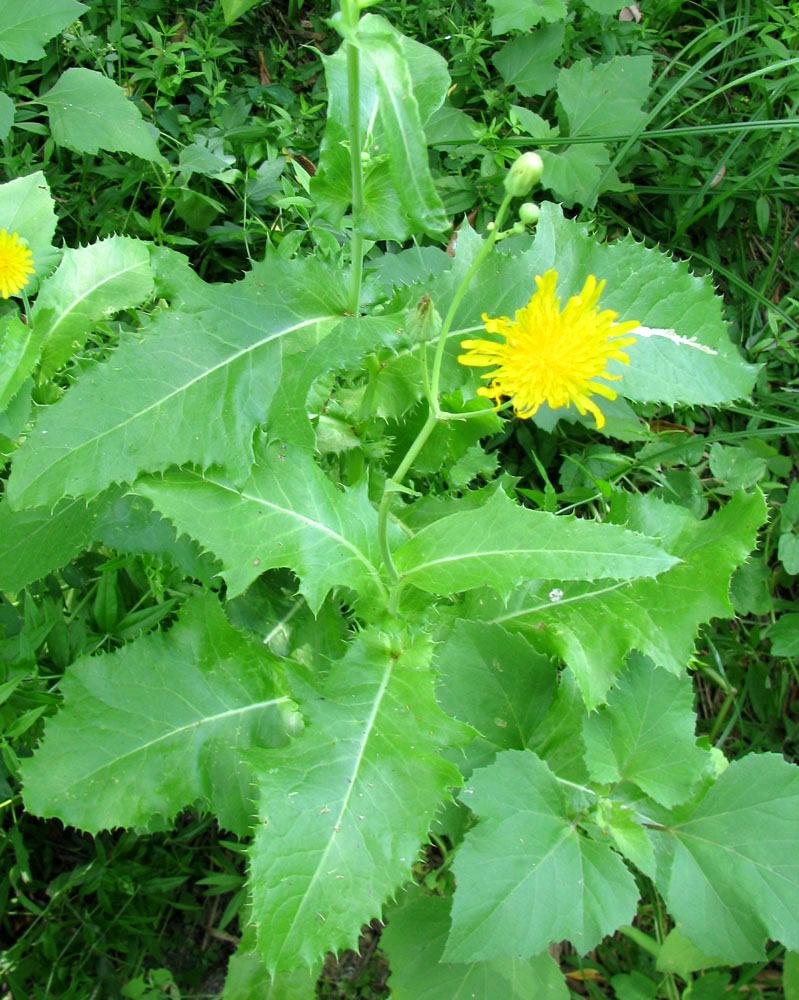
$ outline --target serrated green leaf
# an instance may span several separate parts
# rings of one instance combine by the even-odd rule
[[[391,908],[386,916],[387,926],[381,936],[381,949],[387,953],[391,967],[391,994],[394,1000],[496,1000],[500,996],[505,1000],[568,1000],[569,994],[562,971],[547,950],[535,957],[524,959],[503,957],[499,960],[458,964],[440,962],[450,926],[451,898],[427,895],[419,886],[413,886],[401,895],[399,905]]]
[[[487,585],[503,596],[509,595],[522,579],[541,578],[586,580],[606,576],[621,580],[642,576],[656,576],[676,562],[652,541],[619,528],[587,521],[569,520],[539,511],[531,511],[513,502],[501,491],[497,491],[481,509],[453,514],[423,529],[394,552],[394,561],[403,581],[431,593],[455,593]]]
[[[14,506],[51,504],[65,495],[95,495],[114,482],[133,482],[141,472],[156,472],[172,464],[195,463],[200,467],[223,466],[240,481],[246,478],[253,463],[252,436],[255,427],[265,420],[281,378],[284,356],[310,348],[334,329],[339,319],[341,284],[326,268],[310,263],[273,263],[271,284],[258,280],[215,286],[195,279],[178,306],[160,311],[139,334],[125,336],[109,361],[86,372],[58,403],[43,412],[32,434],[16,455],[6,497]]]
[[[228,624],[215,597],[211,595],[186,604],[179,620],[168,633],[153,633],[111,654],[82,658],[69,668],[62,683],[64,707],[46,724],[43,742],[32,758],[22,762],[25,806],[37,815],[57,817],[90,833],[116,826],[145,825],[159,814],[168,822],[183,808],[199,800],[215,810],[222,825],[242,836],[247,832],[252,811],[252,774],[242,755],[247,748],[284,744],[294,708],[283,683],[280,662],[260,643],[249,643]]]
[[[781,614],[769,632],[771,643],[771,651],[773,656],[781,656],[792,657],[799,656],[799,614],[795,613]]]
[[[590,58],[582,59],[561,70],[558,76],[557,92],[560,102],[568,118],[570,136],[618,137],[631,134],[645,123],[647,117],[641,108],[648,95],[652,69],[652,55],[635,56],[621,55],[599,64],[594,64]]]
[[[492,32],[495,36],[513,30],[526,31],[536,25],[543,19],[551,22],[561,20],[566,17],[567,9],[565,0],[489,0],[491,6],[494,10],[494,15],[492,21]]]
[[[640,823],[631,810],[619,802],[614,801],[610,805],[606,831],[610,836],[619,852],[650,878],[655,878],[656,862],[654,848],[648,830]]]
[[[435,701],[430,663],[432,648],[429,640],[375,630],[363,631],[333,670],[323,689],[303,703],[308,723],[304,734],[290,749],[250,753],[260,791],[260,820],[251,851],[253,910],[261,956],[269,972],[287,971],[313,963],[328,951],[355,944],[362,921],[380,912],[384,900],[408,879],[421,842],[439,805],[461,781],[457,768],[437,754],[440,747],[465,743],[472,734],[443,715]]]
[[[126,152],[151,161],[166,163],[144,122],[138,108],[115,82],[97,71],[84,68],[71,68],[65,71],[53,87],[38,98],[37,102],[45,105],[49,110],[51,133],[55,142],[80,152],[97,153],[101,149],[113,152]]]
[[[23,323],[19,316],[10,313],[0,318],[0,412],[6,409],[36,365],[40,349],[40,338],[29,323]]]
[[[448,961],[472,961],[541,953],[553,941],[568,939],[583,954],[633,916],[638,898],[635,881],[619,856],[609,846],[591,841],[581,833],[569,814],[558,780],[543,761],[529,750],[501,752],[492,765],[474,772],[464,800],[481,820],[466,836],[453,865],[457,886],[452,915],[452,931],[444,956]]]
[[[178,538],[172,525],[155,511],[150,503],[142,497],[129,494],[120,495],[122,491],[113,489],[97,500],[98,514],[93,530],[93,538],[118,552],[147,553],[183,571],[186,576],[209,585],[218,572],[218,566],[210,554],[202,553],[198,544],[186,536]]]
[[[0,0],[0,55],[10,60],[22,62],[45,58],[44,44],[73,22],[87,9],[86,5],[75,0],[36,0],[35,6],[21,5],[12,0]]]
[[[87,506],[84,500],[64,500],[53,509],[39,508],[17,512],[11,511],[5,502],[0,503],[0,591],[17,592],[30,583],[63,566],[86,547],[93,536],[97,513],[96,505]]]
[[[449,82],[445,60],[431,49],[401,34],[383,18],[369,13],[361,19],[354,42],[361,48],[359,91],[360,107],[361,150],[373,157],[364,163],[364,207],[360,230],[369,238],[402,240],[429,227],[441,229],[448,225],[441,203],[432,185],[422,128],[445,98]],[[332,223],[338,226],[352,199],[349,148],[346,66],[343,47],[335,55],[324,59],[328,91],[328,113],[317,172],[310,185],[319,212]],[[401,166],[412,163],[418,171],[409,190],[409,176]],[[413,191],[423,199],[416,202]]]
[[[609,695],[607,704],[585,719],[586,764],[593,780],[606,785],[630,780],[647,795],[669,808],[687,799],[705,768],[707,754],[697,747],[695,733],[696,718],[693,709],[693,687],[687,675],[677,677],[653,665],[649,658],[633,654]]]
[[[316,972],[305,967],[271,977],[257,952],[255,928],[250,926],[245,929],[236,952],[230,958],[221,1000],[275,1000],[313,1000],[318,976]]]
[[[300,579],[300,590],[315,613],[332,586],[347,586],[364,593],[374,590],[386,596],[377,537],[377,512],[368,498],[366,484],[341,492],[305,452],[276,445],[260,450],[250,476],[239,488],[210,473],[170,472],[162,478],[151,477],[139,480],[134,489],[149,499],[181,532],[190,535],[220,558],[230,597],[238,595],[267,568],[290,567]]]
[[[142,304],[153,292],[153,278],[147,244],[127,237],[113,236],[86,247],[66,250],[57,271],[43,282],[32,313],[32,321],[36,335],[42,342],[41,377],[48,378],[67,361],[74,351],[82,347],[92,329],[105,314]]]
[[[451,632],[441,637],[436,649],[435,665],[441,680],[436,694],[442,707],[450,715],[470,725],[495,749],[523,749],[531,736],[542,723],[551,704],[557,685],[557,671],[548,658],[538,653],[519,635],[513,636],[501,627],[460,620],[456,622]]]
[[[681,933],[703,950],[732,965],[763,960],[766,939],[778,940],[792,950],[799,948],[799,824],[799,769],[776,754],[749,755],[732,763],[692,808],[681,807],[681,818],[666,831],[653,833],[669,853],[669,861],[664,863],[656,881]]]
[[[492,60],[507,86],[513,86],[523,95],[529,97],[545,94],[552,89],[557,78],[557,69],[555,64],[562,51],[565,27],[562,23],[542,26],[535,33],[519,35],[499,49]]]
[[[681,561],[653,581],[556,584],[553,580],[518,590],[504,607],[482,595],[482,615],[468,602],[463,614],[502,624],[511,631],[521,630],[533,645],[562,657],[576,674],[588,709],[601,705],[630,649],[639,649],[659,666],[679,675],[690,658],[698,625],[715,617],[732,617],[728,595],[730,576],[755,544],[757,530],[767,514],[761,495],[738,496],[710,518],[700,522],[682,508],[642,496],[626,496],[618,510],[618,519],[633,530],[660,538],[665,549]],[[550,596],[553,588],[563,592],[560,600],[553,602]]]
[[[36,269],[25,289],[29,296],[35,294],[41,278],[51,270],[59,254],[52,245],[56,224],[54,205],[45,176],[40,170],[32,174],[21,177],[0,185],[0,228],[4,228],[9,234],[18,233],[32,254],[32,265]]]
[[[483,329],[481,314],[514,316],[515,311],[526,306],[534,289],[534,276],[553,268],[559,273],[558,293],[564,300],[580,293],[589,274],[607,282],[599,306],[617,311],[620,321],[636,320],[646,328],[673,332],[687,341],[695,337],[700,349],[661,335],[639,336],[626,350],[631,364],[611,362],[608,369],[622,377],[613,387],[626,398],[641,401],[713,405],[737,399],[750,393],[758,369],[745,363],[729,339],[721,308],[722,303],[707,280],[692,276],[684,262],[677,262],[630,239],[600,246],[580,225],[564,218],[560,207],[544,202],[531,249],[514,257],[493,253],[489,265],[479,268],[457,311],[448,343],[448,352],[453,359],[460,353],[460,340]],[[428,290],[442,316],[482,242],[474,233],[461,226],[457,255],[452,269]],[[463,366],[454,365],[462,371],[454,385],[441,381],[446,392],[468,383],[477,388],[480,374],[463,375]]]

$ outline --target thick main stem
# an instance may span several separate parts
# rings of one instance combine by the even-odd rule
[[[363,238],[361,230],[364,203],[363,190],[363,170],[361,157],[360,122],[360,92],[359,51],[357,45],[347,39],[346,44],[347,78],[348,84],[348,129],[350,153],[352,197],[352,209],[351,266],[348,293],[348,311],[354,315],[359,314],[363,263]],[[353,30],[357,27],[358,17],[358,6],[353,2],[342,4],[342,13],[348,28]]]

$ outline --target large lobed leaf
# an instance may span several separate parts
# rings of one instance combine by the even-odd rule
[[[43,282],[31,316],[32,324],[42,349],[41,370],[43,377],[49,377],[69,359],[75,348],[82,347],[95,324],[105,315],[140,304],[150,297],[153,289],[153,277],[147,245],[137,240],[120,236],[113,236],[86,247],[66,250],[57,271]]]
[[[660,540],[663,547],[679,561],[655,580],[605,581],[593,583],[545,581],[519,588],[504,606],[484,590],[469,600],[463,616],[495,622],[512,631],[522,631],[534,646],[562,657],[576,674],[587,708],[594,708],[603,702],[630,649],[638,649],[659,665],[678,675],[690,659],[698,625],[715,617],[731,617],[733,612],[728,597],[730,577],[754,546],[757,530],[767,516],[763,498],[759,495],[738,495],[712,517],[699,522],[685,509],[650,497],[626,496],[618,502],[615,516],[629,528]],[[562,594],[557,602],[552,600],[553,590]]]
[[[480,509],[451,514],[424,528],[395,552],[394,561],[403,581],[431,593],[454,593],[488,585],[505,598],[517,588],[520,580],[531,578],[589,580],[610,576],[620,580],[660,574],[678,561],[666,553],[652,540],[614,526],[582,520],[571,520],[524,508],[498,490]]]
[[[252,774],[242,755],[249,746],[268,746],[287,742],[287,728],[293,724],[293,704],[287,693],[279,663],[262,643],[250,643],[228,624],[215,597],[209,596],[187,603],[177,624],[167,633],[154,633],[111,654],[83,658],[70,667],[63,680],[64,707],[46,724],[44,740],[32,758],[22,761],[25,807],[39,815],[57,817],[90,833],[116,826],[147,825],[157,816],[170,821],[178,811],[198,801],[213,808],[223,826],[245,836],[252,812]]]
[[[567,938],[581,954],[590,950],[605,936],[633,917],[638,899],[637,884],[620,857],[607,844],[595,842],[582,833],[570,815],[561,785],[546,763],[529,750],[500,752],[493,763],[473,773],[464,800],[481,821],[468,833],[453,865],[457,886],[452,914],[452,930],[444,955],[445,960],[457,962],[488,960],[504,956],[522,958],[543,952],[551,942]]]
[[[387,913],[388,925],[381,936],[381,949],[387,953],[392,969],[390,983],[392,1000],[499,1000],[569,1000],[569,992],[558,964],[546,950],[534,958],[501,958],[493,960],[459,963],[441,962],[449,931],[452,900],[436,895],[426,895],[420,887],[414,885],[401,896],[401,902]]]
[[[386,593],[380,570],[380,556],[377,540],[377,512],[367,497],[366,484],[341,492],[304,451],[275,445],[261,448],[249,478],[238,489],[220,477],[188,471],[171,472],[160,478],[148,477],[137,482],[135,490],[147,497],[183,533],[190,535],[221,559],[229,597],[239,594],[267,568],[290,567],[300,579],[300,589],[315,614],[332,586],[347,586],[366,594],[370,590]]]
[[[312,964],[327,951],[353,945],[363,920],[380,913],[384,900],[408,879],[421,842],[438,807],[462,781],[456,767],[438,755],[439,747],[462,744],[470,738],[469,730],[447,718],[436,705],[430,664],[432,644],[423,637],[413,638],[394,626],[388,634],[373,628],[362,633],[335,667],[324,687],[302,703],[308,725],[303,736],[289,748],[249,753],[260,788],[259,821],[251,851],[252,918],[258,927],[259,951],[268,970],[274,974]]]
[[[176,307],[159,311],[139,335],[125,337],[109,361],[86,372],[58,403],[44,411],[31,435],[16,455],[6,497],[13,506],[52,505],[64,495],[93,497],[113,482],[131,482],[142,472],[162,470],[172,464],[194,463],[204,469],[213,464],[226,467],[231,474],[245,479],[253,462],[252,438],[254,428],[266,418],[281,378],[284,356],[312,347],[335,328],[341,317],[340,283],[329,270],[312,262],[272,262],[245,281],[229,286],[210,286],[196,278],[186,280]],[[329,367],[336,359],[319,360]]]
[[[652,832],[664,854],[656,882],[677,922],[678,929],[706,953],[731,964],[763,960],[766,939],[778,940],[791,950],[799,950],[799,844],[799,768],[775,754],[750,755],[732,763],[703,797],[682,809],[674,821]]]

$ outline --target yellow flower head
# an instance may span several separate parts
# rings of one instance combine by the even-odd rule
[[[0,293],[3,299],[8,299],[9,295],[17,295],[28,283],[30,274],[34,273],[31,251],[19,241],[18,234],[9,235],[4,229],[0,229]]]
[[[618,393],[594,379],[616,380],[622,376],[607,373],[606,365],[609,358],[628,364],[630,358],[620,349],[633,343],[636,338],[623,336],[640,326],[637,320],[615,324],[618,314],[610,310],[599,311],[597,304],[605,284],[589,276],[580,295],[571,297],[562,311],[556,294],[557,272],[550,270],[542,276],[535,276],[537,289],[527,306],[516,312],[515,319],[482,317],[487,333],[502,336],[505,343],[481,339],[463,341],[461,346],[469,352],[458,357],[460,363],[471,366],[498,365],[495,370],[480,376],[491,381],[478,389],[478,394],[499,402],[502,397],[510,397],[516,415],[522,418],[532,417],[545,401],[553,410],[573,403],[581,415],[591,411],[599,429],[605,424],[605,417],[590,397],[594,393],[613,401]]]

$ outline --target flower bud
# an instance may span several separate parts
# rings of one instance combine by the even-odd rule
[[[507,193],[514,197],[524,197],[541,178],[544,168],[543,161],[537,153],[528,152],[523,154],[513,163],[505,177],[504,184]]]
[[[540,215],[540,208],[535,202],[524,202],[519,209],[519,220],[525,225],[534,225],[538,222]]]

